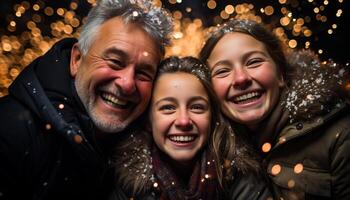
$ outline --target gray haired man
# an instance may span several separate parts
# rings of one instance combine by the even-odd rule
[[[149,101],[157,66],[164,54],[164,47],[168,42],[168,36],[171,30],[171,20],[163,9],[154,6],[147,1],[119,0],[101,0],[89,13],[87,21],[83,28],[79,39],[64,39],[55,44],[45,55],[40,57],[25,68],[9,88],[9,95],[0,98],[0,199],[84,199],[104,199],[103,195],[108,195],[109,189],[114,183],[107,178],[114,179],[110,172],[109,156],[112,152],[114,143],[131,127],[137,125]]]

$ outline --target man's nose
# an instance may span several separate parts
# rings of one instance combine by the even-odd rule
[[[128,95],[129,95],[133,94],[136,90],[135,74],[135,70],[134,67],[130,66],[119,71],[118,77],[115,81],[115,84],[121,89],[123,94]]]

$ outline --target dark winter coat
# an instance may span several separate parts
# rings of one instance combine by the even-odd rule
[[[276,186],[280,187],[284,198],[285,199],[350,199],[350,109],[346,107],[342,107],[334,110],[326,116],[318,117],[311,121],[297,123],[286,126],[281,132],[278,139],[266,159],[268,166],[267,170]],[[280,166],[280,170],[275,171],[277,166]]]
[[[266,153],[265,162],[270,177],[273,182],[277,192],[284,199],[350,199],[350,110],[348,105],[340,98],[336,94],[335,90],[344,83],[340,82],[345,74],[345,69],[341,69],[340,66],[333,63],[324,66],[315,60],[313,55],[307,52],[294,53],[290,58],[290,62],[292,67],[290,77],[290,84],[288,89],[286,95],[282,97],[282,105],[273,112],[270,118],[274,118],[279,120],[270,120],[266,123],[266,127],[275,127],[275,130],[270,129],[262,130],[261,134],[273,134],[270,138],[259,143],[261,145],[268,141],[272,146],[271,150]],[[285,119],[285,123],[281,122]]]
[[[152,158],[151,154],[152,142],[151,134],[146,132],[134,132],[130,134],[125,134],[126,138],[117,145],[116,152],[113,160],[115,165],[117,186],[110,198],[110,200],[126,200],[130,199],[147,200],[156,200],[160,199],[160,190],[157,183],[157,179],[152,164]],[[272,194],[268,186],[265,178],[254,173],[244,173],[236,168],[234,163],[233,167],[234,169],[233,180],[228,187],[226,187],[224,191],[220,190],[219,195],[222,200],[255,200],[259,199],[263,200],[272,199]]]
[[[109,165],[108,158],[109,147],[113,146],[112,138],[104,138],[100,140],[94,140],[94,127],[90,119],[87,115],[77,96],[73,82],[69,71],[70,53],[72,45],[78,41],[74,39],[64,39],[56,44],[43,56],[38,58],[27,67],[22,72],[9,88],[9,95],[0,99],[0,199],[44,199],[49,200],[62,199],[103,199],[102,193],[107,194],[108,186],[104,185],[113,176],[108,174]]]

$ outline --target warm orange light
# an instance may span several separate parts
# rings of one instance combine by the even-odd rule
[[[271,169],[271,173],[274,175],[278,175],[281,171],[282,170],[281,165],[278,164],[274,165]]]
[[[262,147],[262,151],[265,153],[269,152],[271,149],[271,144],[269,143],[264,143]]]
[[[297,174],[301,173],[303,170],[303,165],[300,163],[299,163],[295,165],[294,168],[294,172]]]

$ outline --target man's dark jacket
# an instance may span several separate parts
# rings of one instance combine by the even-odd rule
[[[107,194],[110,186],[108,184],[112,176],[109,172],[110,167],[108,155],[113,145],[113,139],[117,134],[112,134],[97,141],[94,136],[94,127],[90,119],[87,115],[76,93],[73,81],[69,71],[70,53],[73,44],[78,42],[74,39],[64,39],[56,44],[43,56],[38,58],[27,67],[23,71],[10,87],[8,96],[0,98],[0,199],[42,199],[53,200],[58,199],[62,200],[69,199],[103,199],[103,194]]]

